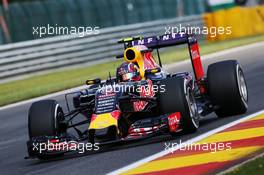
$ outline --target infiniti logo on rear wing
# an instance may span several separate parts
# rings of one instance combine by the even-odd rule
[[[158,48],[170,46],[181,44],[188,43],[188,39],[189,35],[185,33],[171,33],[173,34],[168,34],[160,36],[156,36],[148,37],[142,39],[131,41],[132,46],[140,45],[144,45],[148,47],[149,48]]]

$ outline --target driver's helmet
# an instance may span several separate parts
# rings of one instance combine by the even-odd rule
[[[118,81],[120,82],[135,81],[139,81],[141,79],[140,76],[139,69],[137,65],[133,63],[129,63],[125,62],[126,63],[122,63],[117,69],[116,76]]]

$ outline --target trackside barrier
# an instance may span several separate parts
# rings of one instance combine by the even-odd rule
[[[79,26],[90,26],[92,27],[99,26],[103,28],[151,21],[174,18],[181,16],[198,15],[204,13],[206,9],[206,0],[153,0],[141,1],[143,0],[66,0],[26,0],[28,1],[9,0],[8,10],[2,11],[8,26],[11,39],[12,42],[18,42],[27,40],[36,39],[36,35],[32,35],[30,31],[32,27],[52,25],[65,26],[69,27],[72,26],[78,27]],[[51,36],[49,35],[44,37]],[[1,3],[0,8],[1,10]]]
[[[225,40],[227,39],[236,38],[254,35],[260,34],[264,34],[264,6],[259,6],[255,7],[245,8],[237,7],[227,10],[221,10],[216,12],[205,14],[203,18],[204,18],[205,24],[208,28],[213,27],[231,27],[232,29],[232,33],[230,34],[224,34],[218,35],[214,38],[209,35],[207,39],[211,41]]]
[[[100,34],[81,37],[69,35],[52,37],[52,38],[39,39],[0,46],[0,80],[43,71],[56,69],[57,68],[73,66],[80,66],[96,64],[102,62],[114,60],[114,56],[120,54],[122,47],[123,46],[116,43],[120,38],[124,37],[141,35],[146,36],[161,35],[165,33],[165,27],[169,26],[173,27],[181,25],[185,26],[189,25],[202,28],[204,26],[203,19],[201,15],[194,16],[182,17],[179,18],[140,23],[123,26],[100,29]]]

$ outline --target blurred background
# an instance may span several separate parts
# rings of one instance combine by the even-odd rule
[[[29,40],[39,38],[39,36],[32,34],[32,27],[40,26],[55,25],[68,27],[75,26],[98,26],[101,28],[117,26],[144,22],[165,19],[170,19],[185,16],[196,15],[219,10],[225,8],[232,8],[239,5],[242,6],[255,6],[264,2],[264,0],[0,0],[2,1],[0,9],[0,22],[1,26],[0,31],[0,44]]]
[[[115,69],[123,60],[116,60],[115,56],[121,54],[124,46],[116,44],[120,38],[139,35],[144,36],[163,35],[166,27],[190,26],[205,29],[227,27],[232,29],[231,34],[218,34],[214,37],[204,34],[197,36],[200,44],[200,51],[202,55],[256,42],[264,41],[264,0],[0,0],[0,106],[70,88],[83,85],[86,79],[98,77],[107,78],[108,72],[115,76]],[[83,36],[56,34],[57,33],[40,35],[33,32],[35,28],[39,34],[41,27],[49,27],[56,27],[71,28],[88,27],[92,28],[94,33]],[[179,48],[175,47],[161,50],[164,65],[190,58],[185,45]]]

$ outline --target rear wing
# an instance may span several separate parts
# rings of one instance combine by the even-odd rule
[[[157,49],[165,47],[174,46],[183,44],[187,44],[188,46],[190,57],[194,72],[196,80],[201,80],[204,76],[204,71],[202,65],[200,56],[199,47],[197,40],[194,36],[195,35],[190,35],[186,33],[180,32],[182,33],[177,33],[167,34],[159,36],[148,37],[144,38],[140,37],[133,37],[120,40],[118,43],[124,43],[124,45],[125,49],[131,47],[138,45],[145,45],[147,48],[152,49]],[[161,64],[160,57],[158,51],[158,55],[160,66]],[[116,58],[120,58],[124,55],[122,55]]]
[[[133,37],[120,40],[118,43],[124,43],[124,47],[126,48],[138,45],[144,45],[149,48],[154,49],[156,49],[170,46],[174,46],[184,44],[189,44],[189,45],[197,43],[197,42],[196,38],[192,35],[190,35],[180,32],[182,33],[177,33],[167,34],[159,36],[145,37],[146,38],[138,37]]]

